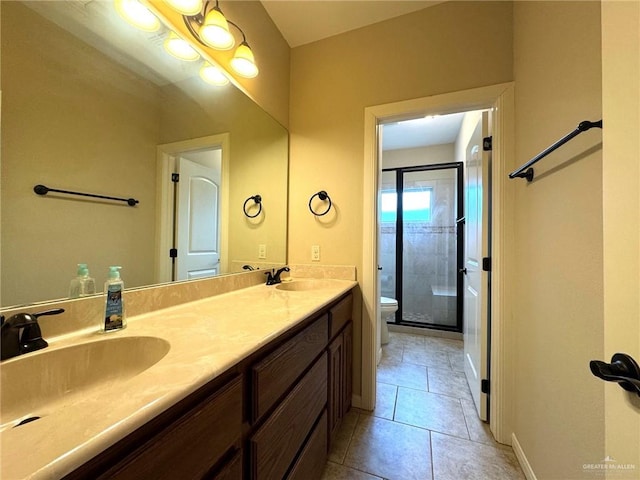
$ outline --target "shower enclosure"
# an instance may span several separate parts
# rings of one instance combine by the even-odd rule
[[[382,296],[396,298],[398,302],[395,323],[400,325],[419,326],[462,332],[462,301],[463,230],[463,164],[459,162],[412,167],[383,169],[380,211],[380,234],[381,290]]]

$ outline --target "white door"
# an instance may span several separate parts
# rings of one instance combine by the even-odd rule
[[[220,237],[219,226],[220,172],[180,157],[178,163],[178,171],[181,177],[178,183],[176,219],[177,236],[176,280],[184,280],[212,276],[218,274],[220,269]]]
[[[483,124],[488,126],[488,115],[485,111],[479,120],[466,149],[465,164],[465,216],[466,222],[464,264],[464,304],[463,329],[464,351],[464,370],[478,414],[482,420],[488,420],[488,395],[482,392],[481,385],[482,380],[487,378],[487,339],[488,295],[487,272],[482,271],[482,258],[488,256],[488,214],[489,174],[490,152],[483,152]]]

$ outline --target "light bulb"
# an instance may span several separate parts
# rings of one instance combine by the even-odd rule
[[[237,48],[233,58],[231,60],[231,65],[235,72],[244,77],[251,78],[256,77],[259,71],[257,65],[256,67],[254,56],[250,48],[246,42],[242,42]]]
[[[145,6],[137,0],[115,0],[116,9],[121,16],[130,24],[144,31],[151,32],[157,31],[160,27],[160,22],[154,14]]]
[[[188,16],[192,16],[196,15],[201,12],[203,4],[203,0],[165,0],[165,2],[175,10],[181,14]]]
[[[226,19],[222,13],[218,8],[215,7],[207,13],[203,24],[199,31],[200,38],[203,42],[212,47],[221,50],[227,50],[232,48],[235,44],[235,40],[232,34],[230,33],[228,24]]]
[[[206,82],[212,84],[216,86],[223,86],[229,83],[229,80],[223,72],[219,68],[215,66],[205,62],[202,66],[199,73],[201,78]]]
[[[172,55],[180,59],[188,61],[196,61],[200,56],[196,50],[185,40],[179,37],[175,32],[171,31],[164,43],[165,49]]]

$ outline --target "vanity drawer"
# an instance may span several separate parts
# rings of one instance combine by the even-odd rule
[[[325,314],[252,367],[251,371],[252,393],[252,420],[255,421],[270,409],[278,399],[282,397],[301,374],[322,351],[326,347],[328,336],[328,316]]]
[[[325,353],[314,365],[250,440],[250,450],[252,470],[251,475],[252,480],[281,480],[284,476],[326,404],[327,394],[327,354]]]
[[[288,480],[319,480],[322,476],[323,471],[326,464],[327,454],[327,412],[325,410],[320,418],[289,475],[285,478]]]
[[[352,315],[353,296],[350,294],[346,297],[332,308],[331,308],[329,313],[330,317],[330,338],[334,338],[351,319]]]
[[[105,479],[129,479],[133,480],[148,479],[160,480],[189,479],[202,479],[229,449],[241,439],[242,411],[242,383],[239,376],[221,388],[197,406],[181,417],[116,465],[98,478]]]

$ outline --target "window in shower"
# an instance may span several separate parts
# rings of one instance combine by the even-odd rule
[[[462,311],[461,306],[462,276],[459,271],[462,264],[462,228],[457,228],[456,221],[462,217],[462,162],[413,167],[386,169],[382,172],[382,186],[380,206],[380,229],[381,295],[397,299],[399,307],[396,316],[396,324],[430,327],[456,331],[462,330]]]

